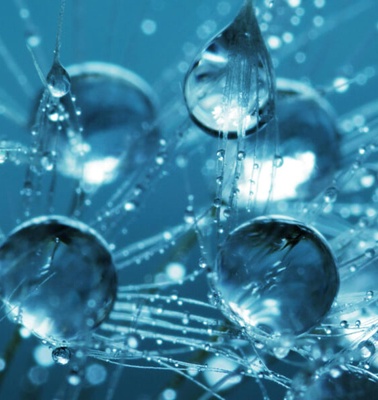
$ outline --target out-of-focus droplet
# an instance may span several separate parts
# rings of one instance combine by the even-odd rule
[[[225,306],[223,310],[228,317],[248,329],[257,329],[270,336],[282,335],[293,336],[306,332],[320,322],[330,309],[338,290],[339,280],[335,259],[326,241],[318,232],[298,221],[284,217],[273,216],[257,218],[233,231],[220,249],[212,279],[212,283],[221,296]]]
[[[74,141],[69,140],[71,127],[68,120],[64,126],[57,151],[61,152],[57,160],[57,168],[64,175],[78,179],[82,179],[85,189],[89,190],[104,184],[113,182],[120,175],[130,181],[145,168],[146,163],[152,162],[159,149],[158,132],[154,125],[156,114],[156,98],[148,84],[135,74],[118,66],[111,64],[93,62],[80,64],[71,66],[68,70],[71,76],[72,90],[76,97],[75,105],[80,108],[79,117],[83,129],[80,134],[81,140]],[[65,109],[69,109],[69,105],[62,99]]]
[[[213,38],[201,53],[197,56],[187,74],[184,85],[184,94],[187,107],[191,117],[196,124],[207,132],[215,136],[222,135],[233,138],[254,132],[259,129],[271,120],[275,114],[274,106],[275,100],[274,74],[271,60],[260,31],[251,0],[247,0],[234,21],[219,34]]]
[[[111,310],[116,296],[117,282],[115,268],[107,244],[95,231],[84,224],[65,217],[55,216],[34,218],[21,225],[9,235],[0,248],[0,294],[10,318],[21,324],[37,336],[51,343],[62,346],[69,341],[84,338],[105,319]]]
[[[340,137],[334,112],[328,102],[309,86],[299,82],[286,79],[277,78],[277,116],[279,136],[279,145],[274,162],[275,171],[272,175],[271,158],[263,158],[260,162],[261,167],[258,171],[254,169],[255,159],[255,143],[250,136],[245,140],[241,171],[237,182],[234,181],[234,171],[231,167],[240,156],[237,143],[229,143],[224,163],[230,167],[225,169],[223,179],[224,183],[223,200],[227,200],[230,196],[230,188],[236,183],[238,190],[238,200],[237,204],[238,208],[246,207],[252,202],[262,202],[269,197],[271,203],[283,200],[310,200],[329,184],[329,179],[340,167]],[[208,157],[214,158],[211,153]]]

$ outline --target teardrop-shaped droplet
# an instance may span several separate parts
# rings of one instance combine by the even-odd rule
[[[65,68],[61,65],[59,61],[55,60],[47,76],[46,80],[48,88],[50,92],[53,97],[60,98],[66,95],[70,91],[71,83],[70,77],[68,73]]]
[[[274,74],[271,60],[260,31],[251,0],[247,0],[235,20],[210,42],[194,61],[186,76],[184,87],[184,93],[187,107],[194,122],[207,132],[217,136],[225,135],[231,138],[254,132],[271,120],[274,115],[275,100]]]

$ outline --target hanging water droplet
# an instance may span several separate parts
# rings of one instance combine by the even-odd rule
[[[70,350],[66,347],[57,347],[59,348],[55,348],[52,352],[52,357],[55,363],[62,365],[64,365],[68,364],[71,358],[71,354]]]
[[[49,342],[60,343],[78,338],[83,338],[103,321],[111,310],[115,299],[117,283],[116,274],[111,255],[105,242],[95,231],[84,224],[64,217],[50,216],[35,218],[21,225],[9,235],[0,248],[1,278],[0,283],[1,297],[10,318],[17,317],[19,322],[37,336]]]
[[[70,91],[71,85],[71,80],[69,75],[65,68],[61,65],[59,61],[55,60],[47,76],[46,81],[49,90],[52,96],[56,98],[60,98],[66,95]]]
[[[328,312],[338,290],[339,278],[334,257],[324,238],[316,231],[300,222],[284,217],[263,217],[255,219],[232,232],[218,253],[215,270],[211,277],[213,286],[220,292],[224,305],[223,312],[231,319],[248,328],[257,328],[269,335],[275,334],[291,336],[300,334],[307,331],[317,324]]]
[[[191,117],[196,124],[207,132],[216,136],[225,134],[228,138],[235,138],[239,135],[254,132],[271,120],[275,113],[274,108],[274,100],[275,94],[273,69],[269,54],[261,34],[251,1],[247,0],[235,20],[219,34],[215,36],[194,61],[186,76],[184,84],[184,94],[187,107]]]

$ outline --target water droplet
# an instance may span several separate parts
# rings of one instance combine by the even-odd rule
[[[106,243],[95,231],[82,223],[60,216],[39,217],[26,222],[15,229],[0,246],[0,259],[3,271],[0,286],[5,307],[10,318],[18,317],[20,323],[37,336],[49,342],[59,343],[87,335],[89,331],[98,326],[110,312],[116,295],[117,282],[115,269]],[[96,307],[89,307],[93,303]],[[90,319],[93,323],[87,324]]]
[[[367,340],[360,343],[358,347],[359,353],[362,358],[369,358],[373,355],[375,354],[376,349],[374,343],[370,342],[372,341]]]
[[[79,117],[70,115],[63,125],[63,129],[66,135],[59,135],[58,147],[62,156],[57,160],[57,169],[63,175],[82,180],[84,191],[92,191],[101,185],[114,182],[118,177],[122,176],[124,180],[123,185],[130,181],[130,187],[134,182],[135,176],[145,169],[148,163],[164,163],[164,156],[158,154],[159,144],[159,131],[154,125],[156,113],[156,97],[153,91],[147,83],[134,73],[116,65],[97,62],[90,62],[69,66],[68,71],[71,77],[71,87],[77,98],[75,105],[82,111],[79,120],[83,128],[80,136],[73,121]],[[70,109],[69,98],[64,98],[59,101],[66,109]]]
[[[241,226],[230,234],[218,254],[216,262],[215,272],[212,277],[214,285],[220,293],[225,305],[223,312],[231,319],[251,329],[258,328],[269,335],[274,334],[297,335],[307,331],[321,321],[331,307],[339,286],[339,280],[335,260],[329,247],[324,238],[316,231],[300,222],[284,217],[260,217]]]
[[[207,267],[207,263],[205,259],[202,257],[199,259],[199,264],[200,268],[204,268],[203,269]]]
[[[348,328],[349,326],[348,322],[345,320],[344,320],[340,322],[340,326],[343,328]]]
[[[50,153],[52,152],[48,152],[44,154],[41,159],[41,165],[44,170],[48,171],[52,171],[54,167],[54,154]]]
[[[334,187],[330,187],[328,188],[327,188],[324,194],[324,200],[325,202],[330,204],[335,202],[337,199],[338,194],[338,190]]]
[[[218,159],[218,161],[223,161],[225,156],[225,150],[221,149],[219,149],[216,154]]]
[[[125,211],[134,211],[136,208],[136,204],[134,202],[128,201],[130,202],[126,202],[124,206]]]
[[[230,138],[236,138],[241,132],[248,134],[254,132],[270,121],[274,114],[274,99],[275,95],[273,70],[269,54],[262,38],[252,5],[249,0],[242,8],[239,14],[232,23],[216,36],[211,41],[193,62],[186,76],[184,84],[184,94],[187,107],[191,117],[195,123],[209,133],[216,136],[226,134]]]
[[[70,348],[64,347],[57,347],[59,348],[55,348],[52,352],[52,358],[54,362],[61,365],[65,365],[68,364],[71,358],[71,353],[69,349]]]
[[[47,76],[46,80],[48,88],[52,96],[56,98],[60,98],[66,95],[70,91],[71,85],[71,80],[69,75],[65,68],[57,61],[55,60]]]

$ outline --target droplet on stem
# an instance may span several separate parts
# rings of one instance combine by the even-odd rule
[[[275,114],[275,95],[274,74],[271,60],[260,31],[251,0],[247,0],[234,21],[219,34],[215,36],[194,61],[187,74],[184,85],[184,94],[187,107],[194,122],[208,133],[217,136],[225,136],[232,138],[255,132],[270,121]]]
[[[287,217],[271,216],[257,218],[241,226],[230,234],[218,253],[215,270],[211,277],[212,283],[223,299],[224,308],[223,312],[231,319],[248,329],[264,333],[270,337],[280,335],[296,336],[309,330],[322,320],[329,310],[337,293],[339,285],[339,277],[334,257],[326,241],[318,232],[302,223]]]

